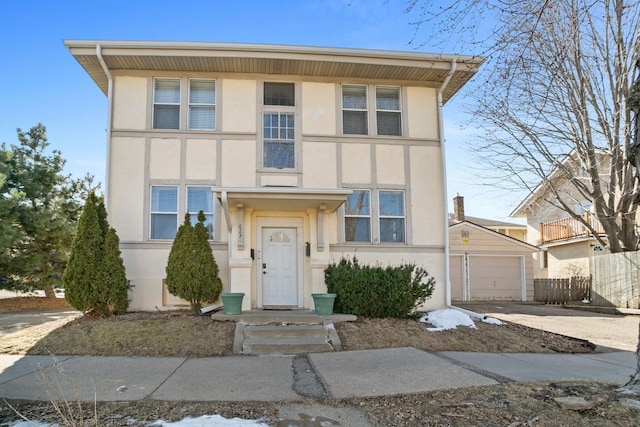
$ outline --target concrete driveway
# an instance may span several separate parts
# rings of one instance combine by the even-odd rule
[[[62,309],[58,310],[52,309],[40,311],[27,311],[11,313],[0,313],[0,336],[33,326],[55,321],[62,319],[70,319],[76,317],[80,314],[78,311],[71,311],[67,309]]]
[[[476,302],[454,303],[453,305],[505,321],[564,335],[587,340],[598,346],[598,351],[636,351],[638,342],[640,315],[612,315],[573,309],[568,309],[558,305],[547,305],[535,303],[501,302],[493,301],[491,302]]]

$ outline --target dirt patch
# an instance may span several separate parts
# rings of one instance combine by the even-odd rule
[[[167,356],[200,357],[231,355],[235,324],[231,322],[214,322],[207,316],[197,316],[185,310],[168,312],[135,312],[104,319],[84,317],[76,319],[72,317],[27,328],[4,336],[0,343],[0,354],[19,354],[42,355],[55,354],[109,356]],[[427,351],[470,351],[479,352],[584,353],[593,351],[593,346],[584,341],[511,323],[499,326],[476,322],[477,329],[462,327],[452,330],[433,332],[426,332],[427,324],[408,319],[360,319],[355,322],[337,323],[336,328],[345,350],[354,350],[388,348],[412,346]],[[43,307],[49,304],[58,305],[60,301],[30,298],[10,306],[22,305],[25,309],[31,301],[37,307]],[[10,301],[0,299],[0,313],[3,305]]]
[[[362,412],[373,426],[620,426],[639,425],[638,413],[622,404],[613,384],[575,382],[515,383],[413,394],[369,398],[302,400],[303,404],[315,407],[327,406],[353,409]],[[187,312],[157,313],[130,313],[110,319],[81,318],[62,325],[51,323],[28,328],[20,332],[3,336],[0,345],[0,352],[8,353],[6,341],[22,342],[19,353],[40,354],[73,354],[179,356],[193,357],[230,354],[234,323],[212,321],[208,316],[195,316]],[[426,332],[426,324],[404,319],[360,319],[356,322],[340,323],[336,327],[346,350],[413,346],[428,351],[460,350],[464,351],[569,352],[591,351],[591,347],[578,340],[514,324],[499,326],[477,323],[478,330],[462,327],[451,331]],[[228,418],[259,419],[270,425],[279,426],[278,409],[288,404],[281,402],[163,402],[152,400],[82,404],[83,418],[91,425],[97,416],[97,426],[144,426],[155,420],[177,421],[186,417],[218,414]],[[50,422],[62,422],[51,403],[0,402],[0,423],[16,420],[18,416],[8,407],[9,403],[29,419]],[[578,411],[562,408],[552,398],[577,395],[594,404],[591,409]],[[77,414],[79,410],[72,404],[72,411]],[[0,300],[0,313],[4,301]]]
[[[58,309],[62,309],[73,310],[73,309],[64,298],[46,298],[34,296],[19,296],[21,297],[0,298],[0,313],[9,313],[13,312],[37,310]]]
[[[331,407],[350,408],[362,412],[372,426],[388,427],[437,426],[485,426],[489,427],[522,426],[546,427],[551,426],[599,427],[638,425],[638,413],[623,404],[614,387],[606,384],[575,382],[508,384],[383,397],[368,398],[306,400],[301,403],[310,407]],[[91,404],[83,404],[82,411],[88,426],[93,424],[97,414],[97,426],[145,426],[156,420],[176,421],[189,417],[218,414],[227,418],[258,419],[272,426],[284,426],[278,416],[278,408],[287,407],[287,402],[164,402],[152,400],[144,400],[132,402],[114,402]],[[60,418],[50,403],[8,402],[29,419],[50,422],[61,422]],[[566,396],[581,397],[594,405],[591,409],[578,411],[562,408],[552,399]],[[0,423],[16,419],[14,412],[5,404],[0,403]],[[298,426],[320,426],[319,422],[309,422]],[[72,402],[72,409],[78,413]]]

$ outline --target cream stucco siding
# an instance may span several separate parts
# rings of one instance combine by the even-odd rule
[[[113,129],[141,130],[145,129],[147,106],[147,86],[148,78],[142,77],[115,76],[114,78],[113,115]]]
[[[559,277],[586,276],[590,274],[590,258],[592,249],[589,240],[568,244],[553,246],[548,248],[548,277],[554,278]]]
[[[176,180],[180,178],[181,148],[181,141],[178,139],[152,138],[150,142],[150,153],[149,176],[150,180]]]
[[[445,211],[444,202],[444,187],[439,147],[426,147],[412,146],[410,150],[411,199],[407,208],[411,210],[413,221],[413,244],[420,245],[444,245],[444,222],[443,215]]]
[[[256,141],[236,140],[222,140],[222,151],[221,155],[224,160],[221,166],[221,181],[220,186],[231,187],[255,187],[256,181]]]
[[[256,120],[255,122],[257,96],[256,91],[256,80],[244,80],[224,79],[221,81],[222,91],[222,100],[220,113],[222,124],[221,130],[227,132],[237,132],[256,133]]]
[[[337,188],[336,144],[330,143],[316,143],[308,141],[303,141],[303,163],[304,167],[303,172],[303,177],[304,187],[309,188]]]
[[[214,140],[187,139],[186,162],[186,166],[185,175],[187,180],[215,180],[216,176],[216,154],[217,142]]]
[[[144,200],[145,142],[143,138],[115,137],[111,139],[110,152],[110,177],[108,193],[108,213],[110,225],[115,228],[121,241],[141,241],[143,237],[143,224]]]
[[[335,85],[326,83],[317,83],[303,82],[301,86],[302,88],[302,132],[306,135],[336,135]]]
[[[407,100],[408,136],[412,138],[420,138],[439,139],[437,109],[436,90],[432,88],[407,87]]]
[[[343,183],[352,184],[369,184],[372,182],[371,159],[371,146],[367,144],[350,144],[344,143],[342,146],[342,179]]]
[[[404,146],[379,145],[375,145],[376,155],[376,163],[377,183],[380,185],[401,185],[405,184]]]

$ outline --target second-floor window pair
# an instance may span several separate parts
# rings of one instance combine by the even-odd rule
[[[188,130],[216,130],[216,80],[198,79],[188,79]],[[154,82],[154,96],[153,129],[180,129],[181,113],[181,79],[157,78]]]
[[[343,134],[370,135],[369,128],[374,126],[377,135],[386,136],[402,136],[401,116],[400,87],[375,86],[375,105],[370,105],[368,93],[373,90],[367,85],[342,85]],[[371,118],[369,111],[375,108],[375,114]],[[370,122],[375,119],[374,123]]]

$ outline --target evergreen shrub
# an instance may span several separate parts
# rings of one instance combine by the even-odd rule
[[[119,239],[115,230],[109,226],[103,200],[91,192],[87,198],[77,226],[77,233],[74,239],[69,260],[63,275],[63,282],[65,289],[65,298],[70,305],[86,314],[94,316],[106,316],[127,311],[128,305],[128,283],[124,266],[119,247]]]
[[[397,266],[376,266],[360,265],[355,255],[352,260],[342,258],[338,264],[332,264],[325,269],[325,280],[328,292],[337,294],[334,308],[336,312],[352,314],[357,316],[377,318],[404,318],[411,317],[414,310],[427,299],[431,297],[435,286],[435,279],[429,276],[426,270],[413,264],[404,263]]]
[[[195,227],[191,225],[190,216],[186,213],[184,223],[180,226],[177,233],[170,252],[166,268],[166,282],[168,291],[172,294],[189,302],[194,313],[198,313],[204,302],[214,303],[218,298],[222,290],[222,283],[219,277],[219,270],[211,249],[208,239],[208,232],[204,224],[206,217],[201,210],[198,214],[198,221]]]

